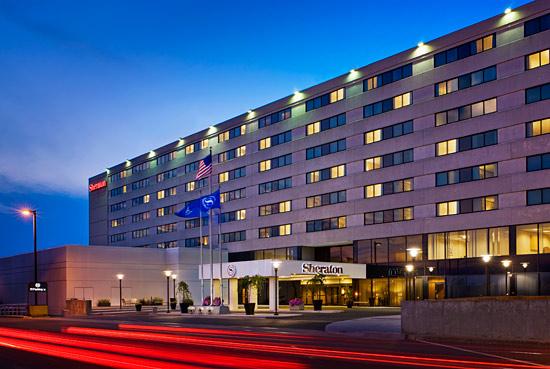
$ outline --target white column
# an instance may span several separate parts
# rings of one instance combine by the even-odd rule
[[[238,279],[234,278],[232,278],[228,280],[229,292],[228,290],[229,300],[229,307],[231,311],[236,311],[238,308],[238,297],[239,293],[238,288]]]
[[[276,302],[276,291],[277,289],[275,277],[269,277],[269,308],[271,312],[275,312]]]

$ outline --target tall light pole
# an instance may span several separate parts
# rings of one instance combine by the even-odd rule
[[[173,282],[173,293],[175,302],[177,303],[176,296],[176,284],[177,274],[173,274],[171,275]]]
[[[38,282],[38,277],[37,254],[37,211],[34,209],[23,209],[19,212],[25,217],[32,216],[33,222],[33,233],[34,253],[34,283]],[[39,293],[35,292],[35,305],[38,305],[38,294]]]
[[[166,284],[167,290],[166,288],[167,294],[167,313],[171,312],[170,311],[170,300],[169,302],[170,294],[170,288],[169,284],[171,275],[172,275],[172,271],[170,270],[166,270],[165,269],[164,274],[166,277],[167,286]]]
[[[414,265],[412,264],[407,264],[405,267],[406,272],[409,272],[407,273],[412,274],[414,271]],[[415,288],[413,283],[413,296],[415,293]],[[408,284],[406,280],[406,282],[406,287]],[[410,295],[410,291],[409,293],[406,295]],[[409,298],[406,299],[410,299],[410,297],[411,296],[408,296]]]
[[[523,275],[524,283],[526,287],[526,291],[528,289],[527,286],[527,280],[526,271],[528,267],[529,263],[530,262],[522,262],[521,265],[523,268]]]
[[[492,258],[492,255],[486,254],[487,255],[482,255],[482,260],[484,264],[485,273],[486,295],[486,296],[490,296],[490,276],[488,270],[488,265]]]
[[[272,264],[273,264],[274,271],[275,277],[275,310],[274,315],[278,316],[278,303],[279,305],[278,296],[278,270],[281,264],[281,262],[277,260],[274,260]]]
[[[511,261],[507,259],[501,261],[502,264],[505,269],[505,295],[509,295],[508,290],[508,269],[511,264]]]
[[[123,306],[122,299],[122,281],[124,277],[124,274],[117,274],[116,276],[119,281],[119,302],[120,308],[121,310]]]
[[[416,287],[414,271],[414,267],[416,259],[420,251],[420,249],[415,247],[416,248],[411,248],[407,249],[408,252],[412,259],[412,266],[413,266],[412,271],[412,275],[413,293],[413,299],[416,300]]]

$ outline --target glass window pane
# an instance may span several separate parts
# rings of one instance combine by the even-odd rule
[[[520,255],[531,254],[536,254],[538,246],[538,233],[537,224],[531,224],[527,225],[516,226],[516,254]]]

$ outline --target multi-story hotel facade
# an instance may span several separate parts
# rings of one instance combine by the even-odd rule
[[[308,298],[302,287],[313,262],[337,272],[328,277],[323,292],[324,303],[341,304],[343,287],[352,286],[356,301],[380,305],[397,305],[405,297],[436,298],[498,294],[550,294],[550,66],[550,3],[539,0],[400,53],[273,102],[122,163],[90,178],[90,245],[170,248],[199,246],[199,220],[178,218],[173,214],[188,202],[209,192],[208,179],[194,181],[200,159],[213,152],[212,191],[220,188],[222,195],[220,223],[212,226],[214,248],[220,239],[231,263],[273,259],[305,261],[302,270],[283,277],[280,292],[281,303],[296,295]],[[330,263],[366,265],[363,278],[344,275],[339,267],[330,268]]]

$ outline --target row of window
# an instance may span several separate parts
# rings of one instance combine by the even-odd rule
[[[487,99],[487,100],[465,105],[460,107],[441,112],[435,114],[435,125],[439,126],[476,117],[496,112],[497,110],[497,98]]]
[[[233,138],[239,137],[240,136],[246,134],[246,126],[244,123],[243,125],[229,129],[229,130],[222,132],[218,134],[218,141],[219,143],[227,141]]]
[[[498,167],[497,163],[491,163],[457,169],[436,173],[436,186],[441,186],[474,181],[497,177],[498,173]]]
[[[396,180],[383,183],[368,185],[364,187],[364,198],[370,198],[393,194],[397,193],[413,191],[414,186],[413,182],[413,178],[408,178],[404,179]]]
[[[307,221],[306,224],[306,232],[310,233],[311,232],[316,232],[330,230],[346,228],[347,224],[347,216],[340,216],[336,217]]]
[[[498,209],[498,195],[487,196],[442,202],[436,204],[436,213],[437,217],[461,214],[494,210]]]
[[[527,205],[533,205],[550,204],[550,188],[543,188],[541,189],[536,189],[527,191]]]
[[[364,213],[364,225],[369,225],[405,221],[414,220],[414,207],[405,207],[403,208],[391,209],[372,212]]]
[[[242,146],[235,148],[229,150],[218,154],[218,162],[221,163],[240,157],[244,156],[246,153],[246,145],[242,145]],[[198,171],[198,166],[197,169]]]
[[[312,196],[306,198],[306,208],[312,208],[346,202],[346,190],[341,190],[343,191],[339,191]]]
[[[316,158],[346,150],[346,139],[343,139],[335,141],[309,148],[306,151],[306,160],[308,160]]]
[[[397,96],[364,106],[363,109],[363,117],[366,118],[383,113],[401,108],[412,104],[412,92],[408,92]]]
[[[482,133],[466,136],[456,139],[452,139],[437,143],[436,146],[436,156],[442,156],[458,152],[468,151],[474,149],[497,144],[498,142],[498,135],[497,130],[493,130]]]
[[[260,239],[265,238],[284,236],[290,235],[292,233],[292,229],[291,224],[286,224],[282,225],[265,227],[259,229],[259,237]]]
[[[550,29],[550,13],[544,15],[525,22],[524,25],[524,37],[527,37],[537,33],[545,31]]]
[[[258,171],[261,172],[267,171],[292,164],[292,154],[287,154],[281,156],[270,159],[265,160],[258,163]]]
[[[399,123],[393,125],[378,129],[367,132],[364,135],[364,144],[369,144],[380,141],[402,136],[408,134],[413,133],[413,122],[414,121],[410,120],[405,122]]]
[[[525,103],[528,104],[545,100],[550,99],[550,82],[545,84],[529,88],[525,90]]]
[[[306,173],[306,183],[308,184],[338,178],[346,176],[346,164],[341,165],[335,166],[319,170],[313,171]]]
[[[550,169],[550,153],[543,153],[545,154],[540,154],[527,157],[526,162],[527,170],[528,172],[533,171],[537,171],[546,169]]]
[[[367,79],[363,81],[363,92],[370,90],[386,85],[411,76],[413,72],[412,63],[410,63],[397,68],[396,68],[373,77]]]
[[[288,131],[284,132],[262,139],[258,142],[258,150],[262,150],[275,146],[292,141],[292,131]]]
[[[286,200],[288,201],[284,201],[276,203],[271,204],[263,205],[259,207],[259,216],[265,216],[282,213],[289,212],[292,210],[292,204],[291,200]]]
[[[434,67],[438,67],[446,64],[472,56],[496,47],[496,39],[495,34],[492,34],[460,45],[434,55]]]
[[[258,121],[258,127],[261,128],[274,124],[287,119],[291,118],[292,114],[291,108],[287,108],[285,109],[280,111],[261,118]]]
[[[339,89],[331,92],[317,97],[306,101],[306,112],[331,104],[344,99],[345,97],[345,91],[344,87]]]
[[[487,68],[466,74],[441,82],[435,84],[435,95],[436,97],[449,94],[461,90],[465,89],[491,81],[496,80],[497,78],[497,73],[496,66],[492,66]]]
[[[221,213],[219,217],[219,223],[225,223],[235,221],[245,220],[246,218],[246,209],[240,209],[242,210],[238,210],[227,212]]]
[[[306,125],[306,136],[312,135],[317,133],[338,127],[342,126],[346,124],[346,113],[342,113],[338,115],[331,117]]]
[[[526,65],[526,70],[529,70],[537,68],[542,66],[547,65],[550,63],[550,49],[546,49],[541,51],[530,54],[526,56],[525,67]]]
[[[413,162],[414,156],[413,149],[409,149],[401,151],[384,155],[366,159],[364,161],[364,170],[369,171],[389,167],[406,163]]]

